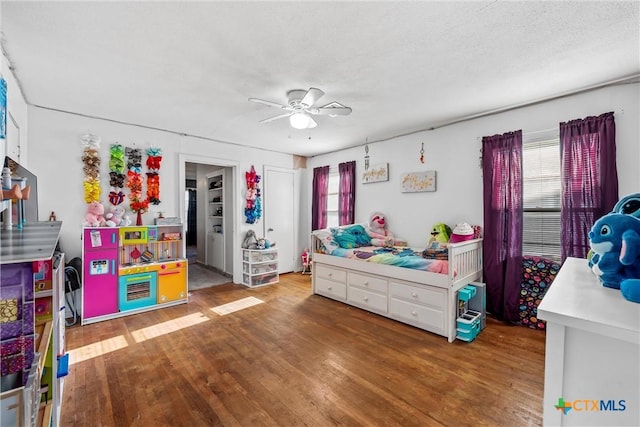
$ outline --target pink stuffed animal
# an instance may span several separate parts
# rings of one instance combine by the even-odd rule
[[[106,221],[104,215],[104,207],[100,202],[95,201],[87,204],[87,211],[84,218],[83,226],[94,227],[98,227],[105,226]]]
[[[371,215],[367,232],[371,239],[371,244],[374,246],[393,246],[395,243],[395,236],[390,231],[386,229],[385,215],[379,212],[373,212]]]

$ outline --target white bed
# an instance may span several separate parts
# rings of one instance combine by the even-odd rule
[[[312,233],[313,256],[312,254],[312,288],[314,293],[444,336],[451,342],[456,338],[457,299],[457,291],[468,284],[482,280],[482,239],[478,239],[448,244],[448,274],[443,274],[390,265],[372,263],[357,259],[344,258],[326,254],[321,236],[329,230],[320,230]]]

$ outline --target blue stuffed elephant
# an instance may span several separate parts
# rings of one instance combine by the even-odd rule
[[[589,262],[591,269],[599,278],[605,287],[620,289],[623,296],[628,300],[640,303],[640,218],[628,213],[622,213],[618,210],[608,214],[597,220],[589,233],[590,246],[593,254]]]

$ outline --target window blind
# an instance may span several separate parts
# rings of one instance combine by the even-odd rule
[[[560,214],[561,203],[560,161],[559,138],[523,142],[523,255],[541,256],[559,260],[561,256]]]
[[[337,171],[336,172],[332,171],[329,176],[328,184],[327,205],[327,227],[334,227],[338,226],[339,220],[338,215],[339,193],[339,175]]]

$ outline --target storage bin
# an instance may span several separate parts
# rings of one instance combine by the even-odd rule
[[[481,313],[473,310],[467,310],[462,316],[458,317],[456,322],[457,328],[457,338],[469,342],[473,340],[477,336],[481,329]]]
[[[459,290],[458,293],[458,299],[467,302],[476,295],[476,287],[467,285]]]

